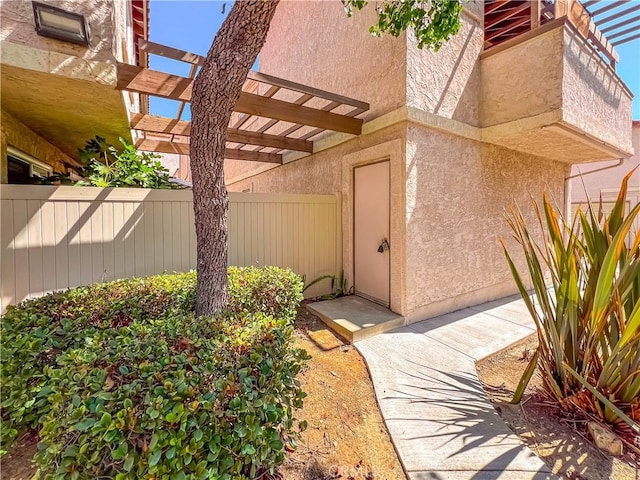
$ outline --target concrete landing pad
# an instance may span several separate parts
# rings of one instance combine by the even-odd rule
[[[321,301],[306,305],[307,309],[321,318],[324,323],[342,337],[351,343],[356,342],[387,331],[400,327],[404,325],[404,317],[397,314],[379,305],[358,296],[348,296],[331,300]]]

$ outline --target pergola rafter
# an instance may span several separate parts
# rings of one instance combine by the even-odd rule
[[[328,130],[358,135],[362,132],[363,119],[356,117],[370,108],[367,103],[354,99],[262,73],[251,71],[234,109],[227,133],[226,159],[282,163],[281,153],[287,151],[313,153],[313,138]],[[188,52],[142,40],[138,48],[145,53],[181,61],[191,65],[189,78],[127,64],[118,64],[118,89],[174,100],[181,102],[175,119],[145,114],[133,114],[130,127],[142,133],[144,137],[137,142],[137,149],[167,153],[189,154],[190,121],[181,120],[183,107],[191,100],[194,75],[204,61],[204,57]]]
[[[636,0],[612,0],[608,1],[594,0],[587,1],[571,0],[485,0],[484,13],[485,49],[488,49],[538,28],[556,19],[566,18],[592,47],[614,68],[620,58],[613,47],[636,40],[640,38],[640,16],[634,14],[640,11],[640,3]]]

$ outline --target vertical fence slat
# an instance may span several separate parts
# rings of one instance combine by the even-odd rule
[[[133,202],[125,202],[123,206],[124,210],[123,218],[124,220],[124,255],[125,259],[124,270],[124,277],[128,278],[135,276],[135,234],[134,230],[135,224],[135,208]]]
[[[69,248],[68,227],[68,209],[71,205],[67,202],[52,202],[54,207],[53,230],[54,228],[54,254],[56,261],[56,274],[55,289],[59,290],[69,288],[69,259],[68,252]]]
[[[104,277],[106,281],[114,280],[115,261],[114,254],[115,249],[114,230],[113,203],[109,202],[104,202],[102,206],[102,239],[103,261]]]
[[[104,236],[102,216],[103,216],[103,202],[92,202],[92,206],[90,222],[91,230],[91,252],[92,262],[93,282],[98,282],[106,280],[105,276],[104,259],[104,252],[103,248],[104,244]]]
[[[80,239],[79,225],[80,207],[80,201],[67,202],[67,230],[66,240],[69,246],[68,251],[68,287],[71,288],[82,284],[81,276]]]
[[[14,218],[14,200],[0,201],[0,240],[2,249],[0,252],[0,309],[3,311],[10,304],[14,303],[17,297],[16,292],[16,271],[15,238],[16,234]]]
[[[196,269],[196,257],[197,251],[196,246],[195,223],[193,207],[193,203],[189,201],[189,219],[190,255],[190,269]]]
[[[53,202],[44,202],[41,207],[42,232],[43,250],[42,262],[43,274],[43,292],[52,291],[56,289],[57,270],[55,250],[55,207]]]
[[[81,265],[80,279],[81,285],[86,285],[92,283],[93,278],[91,248],[91,223],[90,221],[92,205],[90,202],[83,202],[79,202],[79,217],[78,221],[80,246],[80,267]]]
[[[120,202],[118,203],[113,203],[113,217],[114,239],[114,279],[124,278],[126,276],[125,269],[126,258],[125,257],[125,238],[126,234],[125,227],[125,222],[124,203]]]
[[[28,254],[29,297],[40,295],[43,291],[43,262],[42,239],[42,219],[40,209],[42,203],[38,200],[27,200],[27,206],[28,226],[27,230]]]
[[[146,238],[144,224],[144,208],[143,203],[134,203],[134,220],[135,218],[133,229],[134,242],[135,246],[134,248],[135,256],[134,260],[135,270],[135,275],[139,277],[145,276],[146,272],[145,267],[145,254]]]
[[[155,274],[155,266],[156,262],[155,249],[154,247],[157,242],[154,238],[154,202],[145,202],[142,204],[143,218],[143,225],[145,242],[144,249],[144,262],[143,275],[147,276]]]
[[[30,292],[28,267],[29,263],[29,255],[28,251],[29,247],[27,229],[28,231],[28,223],[27,202],[24,200],[16,200],[14,203],[14,220],[15,236],[14,240],[15,264],[15,281],[16,303],[28,297]]]

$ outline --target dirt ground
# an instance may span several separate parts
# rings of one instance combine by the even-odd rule
[[[325,327],[323,323],[303,306],[296,321],[296,345],[303,348],[312,356],[307,370],[299,378],[307,395],[302,411],[298,412],[297,419],[308,421],[308,428],[303,434],[295,451],[289,453],[277,477],[283,480],[395,480],[406,479],[378,409],[372,386],[364,360],[353,347],[347,345]],[[13,449],[0,460],[0,478],[8,480],[30,480],[36,472],[31,459],[36,450],[37,438],[31,434],[22,438]]]
[[[303,409],[296,416],[308,422],[308,428],[303,434],[296,451],[290,454],[280,470],[283,480],[386,480],[405,479],[404,473],[391,442],[377,405],[371,381],[364,361],[358,352],[338,338],[314,315],[309,312],[302,306],[296,324],[297,346],[305,349],[312,357],[306,372],[298,377],[307,395]]]
[[[612,457],[599,450],[592,442],[587,431],[585,422],[581,422],[563,415],[557,407],[550,405],[540,393],[542,383],[539,375],[535,374],[526,391],[523,401],[520,405],[511,405],[509,402],[532,353],[538,344],[534,335],[509,348],[477,363],[476,367],[480,378],[497,411],[515,433],[558,474],[568,479],[601,480],[609,479],[622,480],[640,480],[640,474],[638,459],[628,454],[622,459]]]

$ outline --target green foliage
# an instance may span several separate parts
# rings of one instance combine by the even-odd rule
[[[454,35],[458,33],[461,27],[460,16],[463,7],[460,0],[432,0],[428,1],[420,0],[385,0],[377,3],[376,8],[378,19],[377,23],[370,28],[371,35],[380,36],[385,32],[397,37],[408,28],[413,31],[418,42],[418,48],[426,47],[438,51],[440,47]],[[341,0],[349,17],[352,15],[354,9],[361,10],[369,3],[365,0]]]
[[[523,280],[505,247],[506,257],[519,289],[537,326],[539,346],[517,389],[514,402],[519,401],[537,363],[546,390],[563,408],[579,410],[609,423],[631,444],[640,436],[640,285],[640,231],[629,237],[632,227],[640,212],[640,204],[625,214],[628,175],[624,180],[612,212],[607,217],[602,214],[602,204],[597,215],[591,205],[587,213],[578,212],[572,225],[567,224],[553,208],[545,195],[542,215],[534,202],[540,226],[545,232],[545,243],[536,242],[519,209],[513,208],[507,219],[515,238],[523,249],[538,305],[534,304],[527,291]],[[550,286],[546,282],[545,271],[550,271]]]
[[[100,136],[96,136],[95,138],[87,141],[85,149],[80,151],[80,159],[87,164],[86,171],[87,181],[78,182],[79,185],[89,185],[99,187],[118,187],[164,189],[179,188],[171,182],[168,170],[156,159],[161,157],[155,154],[137,151],[134,146],[127,143],[124,139],[120,138],[123,149],[119,150]]]
[[[303,394],[294,378],[307,354],[291,348],[292,322],[302,294],[302,280],[290,271],[276,268],[229,268],[229,307],[217,319],[194,319],[196,276],[194,272],[111,282],[55,293],[10,307],[0,323],[2,342],[0,371],[3,445],[9,444],[21,429],[42,427],[43,447],[38,455],[44,470],[58,478],[95,477],[97,472],[131,472],[119,478],[137,478],[145,465],[155,462],[150,472],[166,472],[170,467],[196,478],[217,471],[250,476],[255,468],[273,466],[282,460],[281,443],[293,435],[292,409],[300,404]],[[180,422],[168,415],[175,408],[186,412]],[[103,431],[97,422],[109,418],[113,421]],[[188,407],[193,400],[202,405],[192,413]],[[164,412],[162,423],[153,409]],[[235,427],[253,425],[251,432]],[[66,473],[51,465],[64,466]]]
[[[301,277],[289,270],[269,266],[267,267],[228,267],[228,274],[229,279],[228,288],[229,302],[226,309],[231,313],[254,312],[260,312],[274,317],[292,321],[296,318],[298,304],[303,300],[302,294],[303,284]]]
[[[47,479],[115,477],[120,479],[155,478],[255,478],[260,470],[273,468],[284,460],[284,446],[295,434],[293,410],[302,406],[303,394],[295,377],[307,357],[305,351],[291,348],[292,327],[289,321],[254,313],[242,315],[227,315],[217,319],[173,317],[150,323],[136,323],[122,329],[115,335],[103,331],[87,340],[84,346],[59,355],[56,366],[48,368],[51,409],[43,423],[37,461]]]
[[[307,284],[303,276],[304,285],[303,292],[324,280],[331,279],[331,287],[332,293],[320,296],[323,299],[334,299],[351,294],[344,271],[343,269],[340,273],[339,277],[332,275],[324,275],[316,278],[308,283]]]
[[[98,330],[115,331],[136,321],[150,321],[172,313],[187,312],[194,310],[196,277],[194,272],[177,275],[168,275],[103,283],[50,294],[37,299],[26,301],[16,306],[9,306],[0,324],[0,337],[2,341],[0,352],[0,366],[2,429],[2,444],[10,443],[21,428],[38,428],[39,418],[49,410],[47,380],[44,370],[46,366],[53,364],[60,353],[80,346]]]

